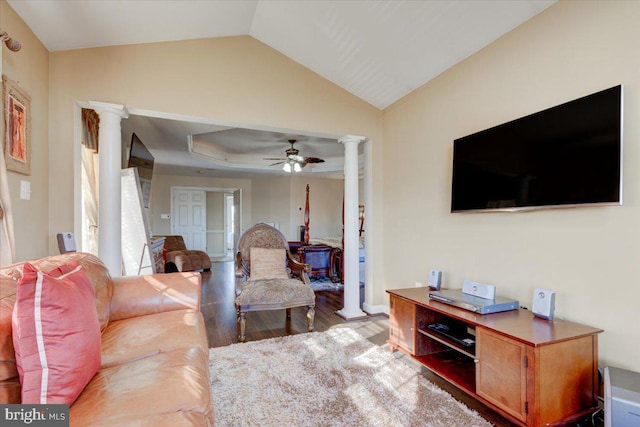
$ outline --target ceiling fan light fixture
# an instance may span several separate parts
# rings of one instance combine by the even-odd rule
[[[304,157],[299,155],[298,149],[294,148],[294,143],[297,141],[292,139],[287,141],[291,144],[291,148],[285,150],[286,158],[263,158],[263,160],[278,160],[278,162],[268,166],[273,166],[282,164],[283,171],[287,173],[296,173],[301,172],[304,167],[308,164],[323,163],[325,160],[314,157]]]

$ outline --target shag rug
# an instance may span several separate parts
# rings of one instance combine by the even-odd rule
[[[376,346],[354,330],[347,327],[338,327],[322,333],[316,332],[236,344],[210,349],[210,366],[215,422],[216,427],[239,426],[382,426],[434,426],[492,426],[476,413],[430,382],[387,349]]]

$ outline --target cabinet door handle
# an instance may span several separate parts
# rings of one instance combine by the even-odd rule
[[[474,359],[474,363],[476,364],[480,363],[480,360],[478,359]]]

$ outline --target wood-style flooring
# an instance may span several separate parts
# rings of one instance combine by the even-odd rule
[[[201,309],[205,319],[210,347],[226,346],[238,342],[237,337],[236,312],[234,302],[235,294],[234,267],[232,262],[214,262],[210,272],[202,272],[202,302]],[[388,337],[388,318],[383,315],[370,316],[368,319],[348,322],[334,313],[343,307],[343,291],[321,291],[316,293],[315,331],[325,331],[337,325],[348,323],[350,327],[354,327],[376,345],[385,347]],[[281,336],[306,333],[306,308],[292,308],[291,319],[286,319],[285,310],[279,310],[247,313],[247,324],[246,331],[247,341],[252,341]],[[509,426],[513,425],[496,413],[452,386],[407,357],[402,357],[405,362],[469,407],[475,410],[483,417],[496,426]]]
[[[211,272],[202,272],[202,302],[201,309],[206,321],[208,337],[210,347],[224,346],[238,342],[237,336],[236,312],[234,303],[235,289],[234,266],[232,262],[217,262],[212,264]],[[291,319],[286,319],[285,310],[278,310],[251,312],[247,313],[246,341],[253,341],[262,339],[302,333],[306,333],[306,307],[291,309]],[[323,291],[316,293],[316,301],[314,330],[320,332],[325,331],[337,324],[347,322],[333,313],[342,308],[342,291]],[[373,316],[380,320],[388,322],[386,316]],[[378,344],[382,345],[387,340],[387,336]]]

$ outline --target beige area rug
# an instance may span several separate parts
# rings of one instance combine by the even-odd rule
[[[239,426],[382,426],[491,426],[487,421],[427,380],[386,348],[378,347],[350,327],[338,327],[325,332],[307,333],[210,349],[211,384],[213,396],[215,423],[216,427]]]

